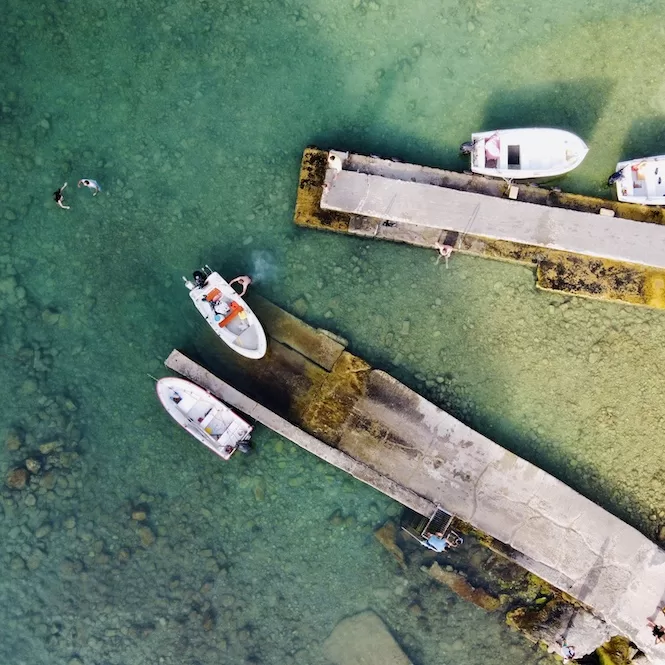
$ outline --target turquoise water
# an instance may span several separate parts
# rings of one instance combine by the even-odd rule
[[[173,347],[215,355],[179,278],[206,262],[226,275],[253,274],[256,292],[350,339],[352,351],[387,370],[474,427],[560,478],[655,539],[665,520],[662,504],[665,452],[659,444],[665,419],[664,313],[567,298],[536,291],[530,269],[455,255],[448,270],[425,250],[303,231],[292,226],[299,157],[307,144],[399,157],[418,163],[463,169],[456,147],[476,129],[549,123],[579,132],[592,148],[583,165],[559,183],[567,190],[609,196],[604,181],[619,158],[665,152],[665,86],[654,67],[644,67],[644,45],[663,39],[659,4],[537,3],[518,9],[513,3],[359,0],[299,2],[58,2],[36,8],[11,0],[4,6],[4,37],[0,44],[0,309],[1,379],[11,406],[0,415],[2,474],[33,459],[43,464],[23,490],[1,489],[0,660],[12,664],[326,663],[321,645],[340,619],[370,607],[380,615],[415,664],[535,663],[545,658],[499,621],[431,584],[415,564],[403,573],[371,535],[375,528],[398,513],[398,506],[260,428],[255,436],[257,455],[223,464],[187,437],[159,409],[148,374],[163,375],[162,361]],[[97,179],[105,191],[96,197],[75,185],[81,177]],[[66,180],[67,211],[56,208],[50,194]],[[44,456],[38,446],[51,443],[55,450]]]

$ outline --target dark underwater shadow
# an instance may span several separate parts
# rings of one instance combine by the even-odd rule
[[[553,127],[571,130],[585,140],[590,137],[613,87],[613,83],[605,79],[591,78],[573,82],[563,81],[502,90],[494,93],[488,98],[483,126],[478,128],[479,131],[520,127]]]
[[[637,158],[665,154],[665,116],[654,116],[656,117],[643,118],[633,121],[627,134],[619,157],[620,161]]]
[[[614,83],[605,79],[590,78],[574,82],[564,81],[495,91],[488,99],[483,122],[475,131],[533,126],[556,127],[572,131],[586,140],[590,137],[611,92]],[[468,158],[460,158],[456,145],[443,148],[439,137],[430,141],[417,137],[406,127],[388,127],[380,121],[383,110],[399,89],[402,61],[398,59],[392,67],[386,71],[366,100],[353,114],[353,120],[343,126],[336,125],[333,130],[320,132],[312,137],[312,143],[323,148],[334,148],[398,159],[406,162],[446,168],[459,171],[468,169]],[[459,138],[460,143],[470,138],[462,133]]]
[[[442,146],[441,137],[433,133],[431,140],[422,139],[409,130],[408,126],[402,127],[383,120],[384,110],[399,91],[400,85],[410,68],[416,64],[411,59],[399,56],[382,74],[363,102],[350,112],[350,119],[344,124],[330,123],[331,129],[318,132],[311,137],[311,144],[321,148],[332,148],[367,155],[375,155],[385,158],[394,158],[404,162],[463,171],[469,159],[460,160],[456,143],[447,148]],[[461,135],[460,143],[466,138]]]

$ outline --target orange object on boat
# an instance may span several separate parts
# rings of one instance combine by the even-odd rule
[[[230,301],[230,311],[228,315],[218,324],[220,328],[224,327],[237,316],[244,311],[241,305],[234,301]]]
[[[217,288],[213,288],[206,296],[206,300],[209,302],[214,302],[220,298],[221,296],[221,291]]]

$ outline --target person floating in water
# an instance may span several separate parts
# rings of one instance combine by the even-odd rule
[[[53,198],[57,205],[63,209],[70,209],[70,206],[64,205],[63,191],[67,186],[67,182],[65,182],[62,187],[57,190],[53,193]]]
[[[81,179],[78,183],[79,189],[82,185],[92,190],[93,192],[93,196],[102,191],[101,187],[95,180],[87,179]]]
[[[228,285],[232,285],[237,282],[240,285],[241,289],[239,296],[244,296],[248,288],[252,281],[249,276],[238,276],[230,281]]]

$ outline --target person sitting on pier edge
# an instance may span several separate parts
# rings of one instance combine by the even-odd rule
[[[665,641],[665,627],[659,624],[657,624],[649,619],[647,619],[647,625],[652,629],[652,633],[655,638],[655,645]]]
[[[447,540],[443,537],[444,533],[440,531],[429,535],[429,537],[425,540],[423,544],[429,549],[436,552],[440,553],[446,551],[450,546]]]
[[[561,644],[561,653],[563,660],[564,665],[565,665],[575,659],[575,647],[567,644],[564,640]]]

